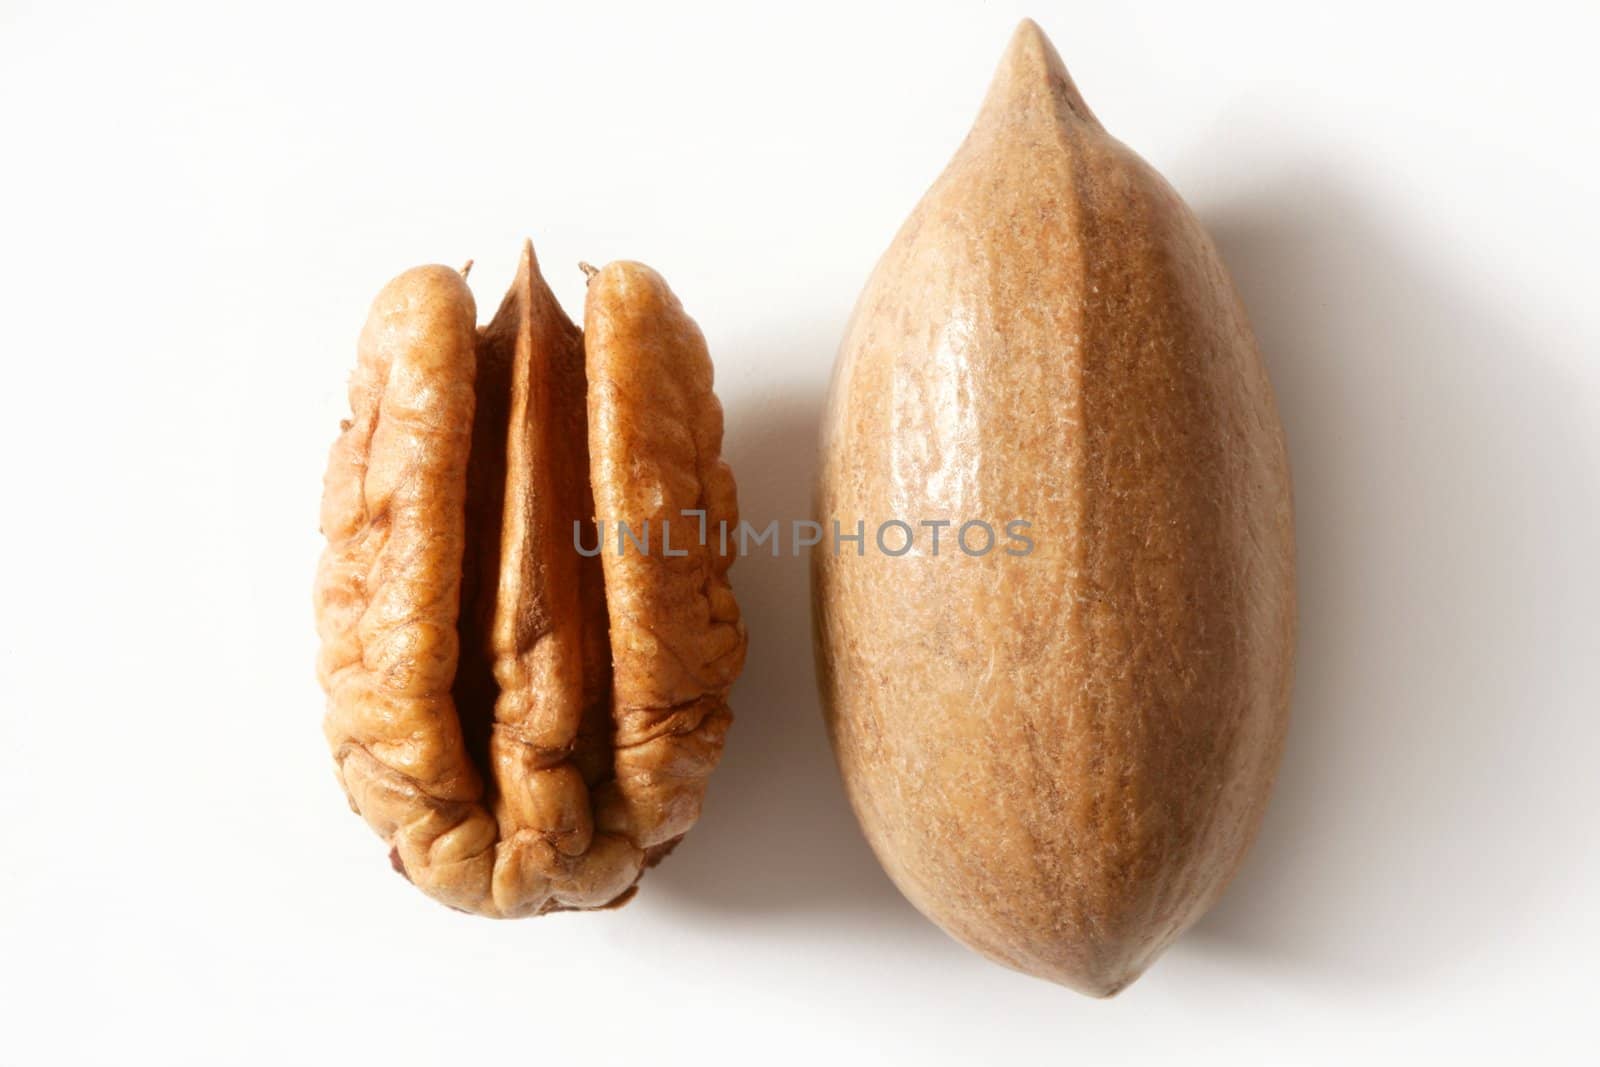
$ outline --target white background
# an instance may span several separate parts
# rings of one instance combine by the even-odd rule
[[[5,583],[0,640],[0,1063],[1237,1063],[1594,1062],[1599,881],[1600,389],[1595,24],[1574,5],[1235,4],[690,5],[214,4],[106,9],[0,2],[0,187]],[[1226,900],[1126,994],[1100,1003],[987,964],[920,919],[881,875],[844,804],[813,697],[804,561],[747,558],[733,572],[753,637],[734,730],[702,823],[625,911],[497,924],[449,913],[405,886],[338,791],[320,733],[310,600],[321,473],[367,303],[386,278],[417,262],[475,260],[480,307],[494,307],[529,234],[568,310],[580,312],[579,259],[642,258],[666,274],[710,338],[745,514],[760,521],[804,515],[820,395],[848,310],[872,263],[963,136],[1015,21],[1026,13],[1044,24],[1103,123],[1169,176],[1214,233],[1258,328],[1290,438],[1298,502],[1302,644],[1290,746],[1262,838]]]

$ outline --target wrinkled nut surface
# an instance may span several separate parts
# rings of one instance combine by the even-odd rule
[[[328,697],[325,731],[352,806],[391,846],[394,865],[428,895],[459,909],[499,918],[612,906],[627,900],[644,868],[664,856],[694,822],[731,718],[725,698],[743,663],[746,635],[726,577],[732,559],[711,539],[683,538],[682,509],[704,509],[709,526],[738,523],[734,481],[721,456],[722,414],[703,337],[658,274],[637,263],[612,263],[589,278],[583,333],[565,317],[539,271],[529,243],[511,289],[490,324],[479,332],[474,301],[461,272],[437,265],[408,270],[379,293],[362,334],[349,393],[352,412],[330,454],[321,511],[327,543],[315,586],[320,678]],[[659,534],[664,519],[675,526],[671,555],[615,540],[616,523]],[[583,555],[598,545],[597,516],[610,540],[597,555]]]
[[[1294,625],[1292,517],[1285,446],[1268,381],[1241,306],[1209,239],[1169,185],[1096,122],[1043,33],[1029,21],[1017,31],[973,130],[884,255],[861,297],[841,351],[822,431],[821,522],[1028,521],[1032,552],[969,557],[953,547],[953,525],[937,558],[922,547],[902,558],[819,545],[814,560],[819,665],[829,728],[850,799],[872,847],[896,884],[919,909],[964,943],[1011,967],[1102,996],[1121,989],[1216,900],[1246,851],[1263,814],[1286,730]]]

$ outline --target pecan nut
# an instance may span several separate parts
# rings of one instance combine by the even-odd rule
[[[1164,179],[1099,125],[1042,29],[1021,23],[972,130],[887,250],[863,292],[841,348],[823,424],[817,515],[822,525],[865,515],[952,519],[949,544],[899,556],[813,550],[822,701],[846,791],[872,848],[904,896],[951,935],[1002,964],[1101,997],[1121,991],[1219,898],[1261,825],[1287,729],[1296,632],[1292,493],[1285,439],[1260,352],[1226,270],[1200,223]],[[1011,545],[972,551],[964,522],[1004,524]]]
[[[590,276],[583,332],[564,316],[526,243],[516,279],[492,321],[480,331],[465,273],[434,265],[405,272],[381,290],[363,330],[349,393],[352,412],[330,454],[320,520],[327,543],[315,584],[320,680],[328,696],[325,732],[351,805],[388,842],[395,867],[427,894],[458,909],[500,918],[617,905],[695,822],[731,716],[725,698],[744,661],[746,634],[726,576],[732,557],[710,530],[738,524],[735,482],[721,457],[722,413],[703,336],[659,275],[637,262],[612,263]]]

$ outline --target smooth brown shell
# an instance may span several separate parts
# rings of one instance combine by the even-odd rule
[[[1291,680],[1294,615],[1291,495],[1284,441],[1263,364],[1233,287],[1209,239],[1171,187],[1098,125],[1040,28],[1027,21],[1016,32],[973,130],[883,256],[860,299],[840,352],[823,427],[818,509],[823,525],[867,523],[866,552],[825,539],[813,557],[818,659],[827,720],[848,794],[872,848],[905,896],[949,933],[998,962],[1100,996],[1121,990],[1217,899],[1257,831],[1282,748]],[[911,553],[893,558],[873,543],[878,523],[908,521],[919,535]],[[953,541],[959,525],[976,519],[997,530],[995,550],[969,557]],[[922,521],[950,520],[937,557]]]
[[[726,577],[732,557],[713,539],[676,538],[672,557],[602,545],[598,556],[584,554],[621,523],[660,538],[663,519],[693,530],[680,509],[702,509],[711,525],[738,522],[734,482],[720,455],[722,419],[704,339],[659,275],[638,263],[612,263],[591,277],[586,302],[587,337],[565,317],[539,271],[530,243],[508,295],[488,327],[476,331],[474,301],[461,273],[437,265],[407,271],[378,294],[361,339],[348,420],[330,455],[321,514],[327,544],[315,586],[327,738],[351,804],[390,845],[393,864],[427,894],[453,907],[498,918],[612,906],[627,900],[643,869],[662,857],[694,823],[731,718],[725,698],[743,663],[746,635]]]

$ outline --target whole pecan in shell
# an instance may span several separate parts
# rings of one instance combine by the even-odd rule
[[[1100,125],[1037,24],[1019,26],[970,134],[896,236],[863,291],[841,349],[823,422],[818,508],[822,524],[893,518],[949,525],[943,553],[923,530],[920,550],[899,557],[819,545],[814,554],[818,657],[828,726],[851,804],[886,872],[914,905],[959,940],[1005,965],[1103,997],[1124,988],[1218,899],[1260,826],[1287,731],[1295,626],[1292,496],[1286,445],[1266,371],[1243,309],[1212,242],[1170,185]],[[959,532],[969,520],[1026,531],[1027,541],[970,553]]]
[[[703,337],[659,275],[638,263],[612,263],[589,278],[584,334],[566,318],[542,277],[529,243],[511,289],[488,327],[477,330],[475,304],[462,272],[431,265],[400,274],[379,293],[362,334],[349,393],[352,412],[330,454],[321,512],[327,544],[315,583],[320,679],[328,695],[325,731],[352,806],[390,844],[394,865],[428,895],[459,909],[499,918],[619,905],[630,896],[642,871],[670,850],[695,821],[731,717],[725,698],[743,663],[747,638],[726,576],[732,558],[707,531],[738,523],[734,481],[721,456],[722,414]]]

